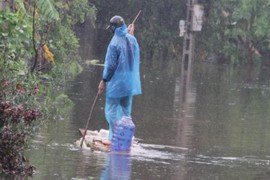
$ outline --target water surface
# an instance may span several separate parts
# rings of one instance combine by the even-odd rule
[[[53,120],[36,135],[27,153],[30,160],[37,169],[33,179],[174,179],[185,180],[199,179],[203,180],[254,179],[270,179],[270,118],[270,101],[269,76],[257,70],[249,72],[243,69],[237,69],[224,66],[206,63],[195,63],[191,81],[185,90],[182,82],[180,61],[170,62],[165,66],[161,64],[153,66],[148,64],[146,60],[142,58],[141,73],[143,88],[143,95],[134,97],[133,114],[133,120],[136,126],[136,137],[140,139],[139,145],[133,148],[130,154],[114,154],[82,150],[74,145],[75,141],[79,139],[78,129],[85,126],[92,103],[97,92],[97,87],[103,68],[99,66],[89,66],[70,83],[68,93],[75,105],[67,118],[61,118]],[[90,125],[90,130],[106,129],[108,126],[104,116],[104,96],[100,96],[94,111]]]

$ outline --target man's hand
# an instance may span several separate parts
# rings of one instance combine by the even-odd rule
[[[98,87],[98,93],[100,96],[103,92],[105,88],[105,82],[102,80],[101,80]]]
[[[128,33],[134,36],[134,24],[130,24],[128,27]]]

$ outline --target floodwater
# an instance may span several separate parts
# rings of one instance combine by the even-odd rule
[[[75,180],[88,179],[126,179],[153,180],[159,179],[186,180],[237,180],[270,179],[270,78],[269,74],[265,74],[259,70],[251,71],[203,62],[195,63],[192,75],[189,82],[183,81],[180,62],[167,60],[162,63],[156,64],[147,63],[147,59],[142,59],[141,74],[143,95],[134,97],[133,112],[133,120],[136,126],[136,136],[139,140],[139,145],[135,146],[129,154],[115,154],[82,150],[74,145],[79,138],[78,128],[84,128],[86,124],[92,103],[97,92],[97,87],[102,71],[102,66],[94,66],[90,65],[69,84],[68,94],[75,104],[69,116],[55,119],[51,121],[36,135],[27,152],[30,162],[37,168],[33,178],[38,180],[59,179],[71,179]],[[89,128],[92,130],[107,129],[107,123],[104,117],[104,95],[99,98],[95,107]]]

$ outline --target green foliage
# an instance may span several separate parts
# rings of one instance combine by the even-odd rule
[[[0,77],[0,81],[8,82],[6,84],[11,84],[10,88],[18,87],[22,87],[21,91],[26,91],[30,89],[38,84],[38,80],[34,76],[28,75],[28,71],[27,64],[32,55],[32,51],[29,51],[31,36],[30,28],[28,23],[24,21],[22,17],[18,13],[13,13],[7,10],[3,12],[0,16],[0,21],[4,23],[0,27],[0,37],[1,35],[0,44],[0,52],[1,50],[0,59],[0,68],[1,72]],[[9,93],[5,93],[5,96],[1,98],[12,102],[18,104],[23,102],[27,104],[35,103],[35,99],[33,99],[26,93],[21,94],[17,94],[10,90],[9,89]],[[0,86],[0,90],[2,90],[3,86]]]
[[[261,0],[257,1],[249,0],[241,0],[237,1],[227,0],[223,0],[218,2],[214,1],[211,1],[211,7],[210,12],[211,16],[208,16],[206,21],[204,25],[204,30],[202,36],[199,37],[205,48],[208,52],[216,54],[222,52],[230,62],[241,62],[241,59],[245,61],[245,63],[253,64],[253,61],[258,55],[260,52],[261,58],[269,58],[264,56],[266,51],[270,51],[269,47],[269,43],[264,42],[269,42],[270,38],[270,32],[269,27],[270,23],[269,16],[270,0]],[[211,44],[207,43],[210,39]],[[219,41],[214,41],[215,38]]]
[[[67,67],[67,71],[69,72],[70,75],[71,73],[71,77],[75,77],[75,76],[83,71],[83,69],[81,65],[76,62],[74,62],[70,63],[71,64]]]
[[[51,82],[52,88],[60,90],[59,88],[63,88],[68,79],[72,78],[80,72],[82,71],[82,67],[80,65],[80,58],[78,50],[79,46],[79,41],[75,34],[73,30],[74,25],[84,21],[86,16],[92,15],[95,17],[92,12],[95,12],[95,8],[89,5],[87,0],[61,1],[59,0],[55,2],[55,8],[59,13],[60,21],[56,21],[49,23],[46,21],[40,21],[39,28],[40,30],[37,32],[43,32],[38,34],[40,37],[39,39],[46,42],[40,42],[41,44],[46,43],[50,48],[54,54],[56,59],[55,63],[49,72],[46,72],[47,79]],[[45,32],[45,30],[49,25],[49,27]],[[52,78],[48,78],[49,75]]]
[[[63,116],[67,118],[68,118],[68,114],[69,116],[72,108],[73,108],[74,104],[69,98],[68,96],[64,94],[61,94],[57,96],[54,103],[56,112],[58,113],[56,114],[60,114],[63,118]]]
[[[63,94],[59,94],[55,99],[55,103],[61,106],[66,105],[73,105],[73,103],[68,97],[68,96],[62,93]]]
[[[79,23],[83,23],[85,21],[85,17],[88,16],[89,16],[95,20],[96,16],[96,8],[88,3],[88,0],[73,0],[71,1],[67,1],[65,2],[59,1],[55,4],[60,13],[61,21],[64,24],[68,24],[66,25],[72,26],[79,22]]]
[[[17,9],[17,13],[19,13],[25,15],[27,14],[27,12],[25,8],[24,3],[22,0],[15,0],[16,5]]]
[[[3,11],[0,15],[0,24],[1,22],[0,31],[0,67],[1,73],[0,77],[3,76],[15,77],[19,74],[26,74],[27,70],[25,64],[27,58],[31,57],[31,51],[25,49],[30,48],[31,40],[31,36],[29,24],[24,21],[22,17],[17,14],[12,13],[9,11]]]
[[[57,109],[56,113],[64,113],[69,112],[73,102],[63,92],[68,78],[72,78],[83,69],[79,64],[80,58],[78,54],[79,43],[78,39],[72,29],[75,24],[84,21],[85,16],[91,15],[94,17],[95,8],[90,6],[87,0],[66,1],[40,0],[32,0],[28,1],[14,0],[12,5],[17,9],[6,9],[0,12],[0,117],[0,171],[9,174],[28,175],[32,175],[33,171],[33,167],[25,164],[23,155],[23,151],[27,136],[30,132],[34,121],[42,112],[49,114],[53,112],[53,108]],[[46,72],[39,71],[37,75],[28,73],[34,59],[40,65],[46,64],[45,53],[43,47],[44,43],[49,46],[48,51],[53,52],[56,58],[55,64],[49,64]]]
[[[69,28],[64,25],[58,26],[60,25],[56,26],[55,26],[52,32],[51,39],[50,43],[52,48],[55,53],[56,58],[59,63],[65,63],[71,61],[75,60],[74,59],[78,54],[79,42],[73,30]]]
[[[22,153],[24,149],[27,136],[31,131],[32,126],[40,114],[39,109],[40,108],[37,102],[37,96],[39,89],[37,84],[31,75],[28,79],[16,78],[18,79],[7,77],[4,79],[0,79],[0,131],[0,172],[7,174],[14,174],[22,176],[29,175],[33,174],[34,167],[25,162],[26,160]]]
[[[57,10],[55,9],[55,5],[53,4],[55,4],[54,0],[36,0],[36,1],[34,0],[37,5],[39,9],[42,14],[43,19],[44,17],[48,20],[59,20],[59,14]]]
[[[101,0],[97,1],[91,1],[96,6],[99,11],[97,13],[97,27],[99,28],[99,32],[98,36],[104,36],[106,26],[109,22],[110,18],[114,15],[119,15],[123,16],[127,25],[128,25],[132,22],[139,10],[142,10],[140,15],[135,24],[135,35],[137,38],[141,48],[146,50],[140,52],[144,53],[140,55],[150,61],[158,59],[174,59],[181,56],[182,52],[182,39],[178,36],[179,28],[179,23],[178,25],[180,19],[185,19],[185,13],[186,2],[176,0],[164,1],[148,0],[147,2],[143,1],[124,1],[120,3],[116,3],[112,1]],[[102,43],[102,51],[106,52],[106,47]],[[108,36],[110,35],[108,31]]]
[[[38,89],[37,82],[29,76],[27,78],[27,69],[26,62],[23,57],[22,52],[27,54],[21,42],[22,39],[17,39],[16,31],[9,33],[9,39],[2,39],[2,43],[6,45],[1,56],[0,94],[0,150],[1,148],[0,157],[0,164],[1,166],[0,171],[9,174],[27,175],[31,175],[33,172],[32,166],[28,166],[24,163],[25,159],[22,154],[26,137],[29,131],[29,127],[37,117],[38,110],[37,100],[35,95]],[[9,22],[5,21],[8,28]],[[4,17],[10,17],[8,15]]]

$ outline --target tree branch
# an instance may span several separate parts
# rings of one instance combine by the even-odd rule
[[[36,46],[35,35],[35,17],[36,7],[36,3],[34,0],[34,7],[33,14],[32,29],[32,37],[33,47],[35,54],[34,63],[31,69],[31,73],[33,73],[37,63],[38,58],[38,54]]]

